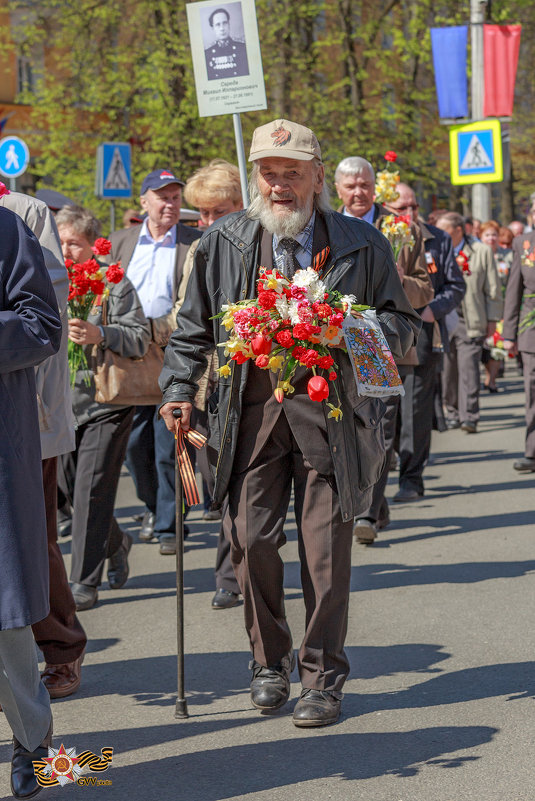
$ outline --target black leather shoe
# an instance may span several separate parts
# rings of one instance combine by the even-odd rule
[[[117,590],[123,587],[128,579],[129,573],[128,555],[133,543],[132,537],[127,533],[123,531],[123,540],[120,546],[114,554],[109,557],[107,574],[109,585],[112,590]]]
[[[423,493],[419,493],[417,490],[410,488],[405,488],[401,487],[397,493],[393,496],[393,501],[398,503],[414,501],[420,500],[423,496]]]
[[[263,667],[253,660],[248,667],[254,671],[250,686],[251,692],[251,701],[256,708],[263,710],[276,710],[287,702],[290,692],[290,679],[291,673],[295,666],[295,657],[292,651],[280,660],[279,664],[269,667]]]
[[[513,462],[513,468],[520,472],[535,472],[535,458],[523,457]]]
[[[153,541],[154,537],[154,530],[156,517],[155,513],[151,512],[147,510],[144,515],[141,524],[141,528],[138,534],[139,541],[144,542],[149,542]]]
[[[71,587],[72,594],[74,599],[77,611],[83,611],[92,608],[97,603],[98,597],[98,591],[96,587],[91,586],[78,583],[74,583]]]
[[[311,689],[303,689],[301,696],[295,707],[293,715],[293,722],[296,727],[316,727],[329,725],[334,723],[338,720],[341,710],[341,701],[328,691],[322,691]]]
[[[218,588],[211,602],[212,609],[226,609],[234,607],[239,601],[239,594],[222,588]]]
[[[48,757],[48,748],[52,743],[52,724],[43,742],[32,752],[26,750],[14,736],[13,739],[13,753],[11,761],[11,790],[14,797],[18,799],[30,799],[39,793],[42,788],[38,783],[35,776],[33,764],[34,760],[41,760]]]

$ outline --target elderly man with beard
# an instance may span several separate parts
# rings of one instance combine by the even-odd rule
[[[228,492],[228,510],[224,519],[232,544],[232,559],[244,601],[245,623],[253,653],[251,691],[252,705],[261,710],[276,710],[288,700],[294,655],[284,607],[283,564],[278,551],[286,540],[283,530],[293,481],[295,510],[307,628],[298,655],[302,692],[293,714],[294,725],[307,727],[331,724],[339,718],[343,685],[350,668],[344,651],[350,583],[352,520],[369,501],[369,491],[383,466],[384,454],[380,422],[384,407],[380,400],[358,396],[348,356],[338,349],[338,389],[343,411],[342,421],[327,418],[326,402],[312,402],[306,389],[311,372],[302,367],[294,379],[295,392],[279,403],[274,396],[275,375],[248,362],[242,365],[233,362],[231,376],[219,378],[218,404],[210,403],[213,422],[209,443],[217,460],[214,502],[219,505]],[[392,351],[400,357],[414,342],[420,321],[403,292],[388,243],[373,227],[332,211],[329,204],[319,143],[311,130],[289,120],[276,120],[255,130],[249,160],[253,162],[250,208],[218,220],[200,240],[184,303],[167,349],[160,384],[164,394],[160,412],[170,430],[174,429],[173,409],[182,409],[182,426],[186,430],[198,383],[215,343],[227,341],[229,333],[215,316],[225,303],[255,297],[259,266],[276,267],[291,277],[295,269],[310,267],[315,255],[330,248],[320,276],[327,286],[374,306]]]

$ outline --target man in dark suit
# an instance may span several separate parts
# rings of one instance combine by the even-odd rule
[[[424,324],[416,348],[418,364],[414,368],[412,376],[405,384],[406,394],[401,400],[399,457],[400,461],[399,490],[393,498],[396,503],[420,499],[424,492],[423,472],[429,456],[433,424],[435,392],[439,374],[442,369],[444,352],[448,352],[450,335],[457,322],[455,310],[461,302],[465,293],[465,282],[454,257],[451,237],[439,229],[422,221],[418,216],[419,206],[414,190],[406,184],[400,183],[397,187],[399,198],[386,204],[390,212],[407,215],[419,226],[422,240],[420,255],[421,264],[427,271],[434,289],[434,297],[424,309],[419,310]],[[448,331],[447,322],[449,318],[452,328]]]
[[[515,237],[513,244],[513,258],[506,291],[503,328],[504,348],[511,354],[522,353],[522,359],[525,389],[525,407],[526,423],[525,456],[513,462],[513,468],[520,472],[535,472],[535,328],[533,324],[523,327],[522,322],[528,314],[533,315],[535,308],[535,271],[533,265],[535,261],[535,231]]]
[[[358,396],[348,354],[337,349],[337,396],[331,388],[331,402],[340,402],[344,413],[339,422],[329,417],[325,403],[311,400],[306,389],[312,371],[299,367],[293,382],[294,391],[278,402],[274,394],[276,375],[249,362],[241,365],[234,361],[228,375],[220,375],[217,406],[211,408],[210,450],[217,462],[213,497],[216,507],[229,495],[224,524],[231,538],[231,558],[244,600],[245,622],[253,653],[251,691],[252,704],[263,711],[277,709],[288,701],[294,656],[291,636],[284,609],[283,564],[278,551],[285,542],[284,527],[293,482],[307,629],[297,658],[303,688],[292,717],[295,726],[310,727],[332,724],[339,718],[343,685],[350,667],[343,648],[347,628],[353,519],[369,501],[370,490],[384,464],[384,447],[380,426],[384,406],[378,399]],[[176,425],[172,410],[182,409],[182,426],[188,430],[193,402],[211,350],[231,336],[219,318],[221,305],[256,296],[259,265],[276,268],[290,277],[316,260],[324,286],[373,306],[394,354],[400,356],[413,344],[420,320],[406,299],[388,244],[374,227],[331,211],[319,143],[312,131],[290,120],[276,120],[255,130],[249,160],[253,162],[250,208],[221,218],[206,232],[197,249],[187,292],[168,346],[160,382],[164,395],[160,411],[171,432]]]
[[[191,243],[201,236],[201,232],[179,223],[183,182],[169,169],[156,169],[147,175],[142,183],[140,203],[147,215],[142,225],[121,230],[111,235],[112,249],[110,257],[113,261],[120,260],[137,292],[146,317],[151,325],[153,342],[164,348],[176,324],[176,302],[185,259]],[[147,505],[139,537],[143,541],[149,542],[156,536],[160,542],[160,553],[174,554],[175,532],[174,450],[174,439],[158,416],[154,406],[138,406],[136,411],[127,451],[126,463],[136,486],[138,497]]]
[[[209,23],[214,33],[215,42],[205,50],[205,55],[208,80],[224,79],[248,75],[249,70],[245,43],[234,40],[230,35],[230,14],[225,8],[219,8],[210,13]]]
[[[379,204],[374,202],[375,192],[375,172],[373,166],[365,159],[361,157],[347,157],[338,164],[335,173],[335,185],[339,198],[343,201],[339,211],[346,216],[359,218],[374,225],[379,217],[389,212]]]
[[[32,762],[47,756],[52,734],[52,725],[49,694],[40,679],[34,639],[31,626],[49,614],[49,578],[46,523],[36,389],[34,367],[58,351],[63,333],[54,292],[38,241],[18,215],[0,207],[0,703],[14,737],[11,770],[11,789],[15,798],[30,798],[39,791]]]

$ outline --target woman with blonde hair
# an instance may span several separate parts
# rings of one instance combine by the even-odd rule
[[[234,211],[240,211],[243,207],[240,177],[238,168],[228,162],[221,159],[214,159],[207,165],[197,170],[187,181],[184,191],[184,197],[187,203],[196,207],[200,211],[202,228],[207,228],[216,220]]]

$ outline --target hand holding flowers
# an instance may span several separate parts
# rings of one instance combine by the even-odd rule
[[[69,326],[68,359],[72,386],[75,385],[77,370],[87,370],[88,364],[84,349],[86,345],[99,343],[102,339],[102,335],[98,327],[87,321],[95,305],[101,303],[109,294],[109,285],[120,283],[125,273],[118,263],[105,268],[98,263],[96,256],[109,254],[112,244],[104,238],[98,238],[92,249],[95,256],[82,263],[75,263],[68,258],[65,263],[69,276],[69,294],[68,298]],[[84,380],[87,386],[91,382],[87,375]]]
[[[303,366],[312,370],[314,375],[308,382],[307,390],[310,398],[319,402],[329,397],[329,382],[335,382],[337,366],[329,350],[343,343],[342,325],[345,315],[365,310],[370,307],[357,304],[356,297],[329,290],[312,267],[296,272],[291,281],[275,269],[260,268],[260,277],[257,283],[258,298],[225,305],[216,317],[222,318],[222,324],[230,334],[228,341],[218,344],[231,359],[219,368],[220,375],[225,378],[232,374],[232,361],[241,364],[251,359],[259,369],[268,369],[279,375],[274,395],[281,403],[286,395],[294,392],[292,380],[298,367]],[[329,416],[337,420],[341,417],[340,401],[335,387],[339,404],[327,404],[330,409]],[[317,374],[318,370],[325,371],[327,378]]]

